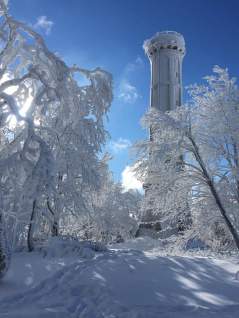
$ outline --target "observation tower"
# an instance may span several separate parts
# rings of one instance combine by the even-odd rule
[[[179,33],[172,31],[157,32],[152,38],[145,41],[143,47],[150,61],[151,72],[150,95],[150,108],[154,108],[160,111],[165,112],[173,110],[177,107],[181,106],[182,102],[182,64],[185,53],[185,44],[184,37]],[[140,228],[157,230],[157,232],[162,230],[169,225],[162,225],[160,214],[161,213],[154,215],[149,203],[149,208],[144,213]],[[153,200],[160,200],[160,198],[153,198],[150,195],[150,190],[156,187],[160,181],[154,171],[149,171],[147,181],[144,185],[146,199],[149,198],[149,202],[153,205]],[[150,140],[154,138],[152,129],[150,129]],[[152,156],[155,154],[151,153],[148,155]]]

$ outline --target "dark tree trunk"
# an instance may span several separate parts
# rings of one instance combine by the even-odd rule
[[[55,213],[51,207],[49,200],[48,198],[47,201],[47,205],[48,209],[52,215],[53,217],[53,222],[51,230],[51,233],[53,237],[56,236],[58,236],[59,235],[58,222],[56,219],[56,217]]]
[[[10,256],[10,251],[8,248],[7,239],[5,234],[5,228],[2,216],[0,212],[0,278],[2,278],[4,276],[8,269],[10,264],[11,254]]]
[[[54,236],[58,236],[59,234],[58,227],[58,223],[54,221],[53,225],[52,226],[52,234],[53,238]]]
[[[34,228],[35,211],[36,209],[36,200],[34,200],[33,203],[32,211],[30,221],[28,232],[27,240],[28,250],[30,252],[34,250],[33,236]]]
[[[195,157],[196,160],[200,166],[201,167],[203,176],[210,190],[212,195],[214,198],[220,212],[232,236],[236,245],[236,246],[239,251],[239,236],[236,230],[227,215],[227,213],[223,205],[219,195],[216,189],[215,185],[208,172],[205,164],[200,154],[199,149],[197,145],[192,136],[188,136],[189,139],[193,147],[193,153]]]

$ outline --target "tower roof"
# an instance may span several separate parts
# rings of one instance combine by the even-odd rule
[[[172,49],[177,50],[183,54],[185,53],[185,43],[184,38],[181,34],[174,31],[162,31],[164,32],[159,32],[157,33],[151,38],[145,41],[143,45],[145,52],[150,54],[153,49]]]

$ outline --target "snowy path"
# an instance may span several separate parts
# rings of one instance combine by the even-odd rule
[[[214,317],[227,318],[239,317],[239,281],[235,280],[235,274],[239,269],[238,260],[215,260],[207,258],[171,257],[162,257],[152,253],[146,253],[130,250],[132,251],[111,251],[100,255],[95,259],[76,262],[59,269],[56,273],[29,290],[8,297],[0,300],[0,318],[7,318],[90,318],[122,318],[165,318]],[[3,291],[0,285],[0,296]]]

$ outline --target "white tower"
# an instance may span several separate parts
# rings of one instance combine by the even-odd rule
[[[165,31],[158,33],[150,39],[144,42],[144,49],[150,61],[151,69],[150,105],[152,107],[164,112],[169,111],[174,109],[182,104],[182,63],[185,52],[185,42],[182,35],[173,31]],[[160,220],[158,215],[153,215],[151,210],[149,207],[142,218],[142,228],[149,228],[159,230],[161,231],[164,227]],[[147,179],[148,181],[144,184],[145,194],[149,199],[152,204],[152,197],[150,197],[150,190],[160,182],[157,177],[157,173],[150,171]],[[150,130],[150,138],[153,139],[153,132]]]
[[[163,31],[165,32],[160,32],[150,39],[144,42],[144,49],[149,58],[151,66],[151,83],[150,106],[158,109],[161,111],[167,111],[172,110],[181,105],[182,101],[182,63],[185,52],[185,42],[182,35],[173,31]]]

